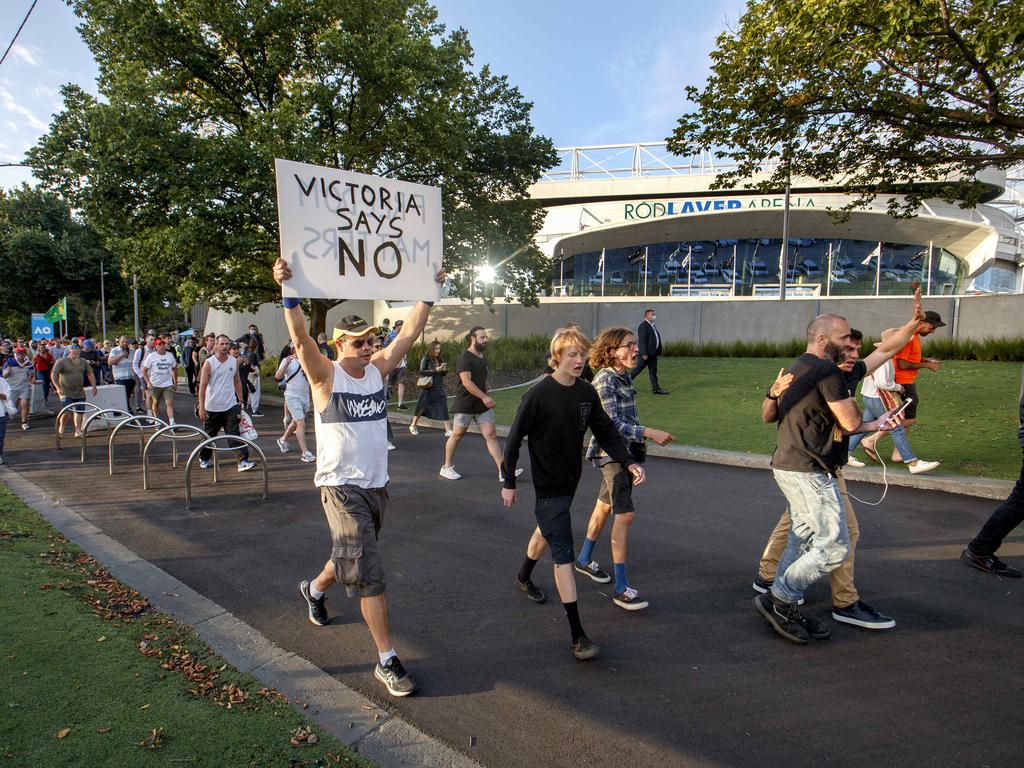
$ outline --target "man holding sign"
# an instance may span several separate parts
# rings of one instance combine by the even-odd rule
[[[322,355],[316,341],[310,336],[297,298],[286,296],[283,301],[286,322],[300,363],[309,381],[314,412],[317,449],[316,482],[332,535],[332,555],[316,578],[300,583],[300,591],[307,604],[310,622],[321,626],[328,623],[324,592],[339,580],[350,597],[360,596],[361,611],[380,655],[373,674],[393,696],[407,696],[418,688],[401,663],[390,640],[383,565],[377,541],[387,501],[387,406],[385,382],[424,329],[433,302],[421,301],[411,311],[400,333],[390,345],[374,353],[372,344],[379,329],[354,315],[344,317],[332,332],[338,360],[332,361]],[[287,294],[286,283],[293,275],[288,262],[279,257],[274,266],[274,278]],[[435,274],[438,285],[444,282],[444,271]],[[428,289],[435,297],[437,289]]]

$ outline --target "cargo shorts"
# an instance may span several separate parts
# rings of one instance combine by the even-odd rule
[[[348,597],[373,597],[385,593],[384,572],[378,538],[389,494],[385,488],[364,489],[353,485],[321,487],[321,499],[331,532],[332,542],[331,559],[338,582],[344,585]]]

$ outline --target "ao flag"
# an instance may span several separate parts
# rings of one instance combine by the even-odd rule
[[[275,163],[279,220],[281,257],[290,264],[293,276],[282,288],[285,297],[347,299],[437,300],[439,288],[433,277],[442,264],[442,221],[440,188],[292,161],[277,159]]]

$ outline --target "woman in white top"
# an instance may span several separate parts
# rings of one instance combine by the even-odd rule
[[[294,346],[289,344],[290,354],[283,357],[274,378],[284,384],[284,398],[291,418],[277,444],[282,453],[290,452],[288,438],[294,431],[301,453],[300,460],[308,463],[316,460],[315,455],[309,450],[305,432],[305,420],[310,408],[310,390],[309,383],[294,352]]]

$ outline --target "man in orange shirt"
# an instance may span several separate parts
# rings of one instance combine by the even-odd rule
[[[903,425],[908,428],[917,422],[916,415],[919,403],[919,396],[916,386],[916,379],[920,369],[938,371],[941,364],[939,360],[931,358],[923,358],[921,351],[921,338],[929,335],[938,328],[946,325],[937,312],[927,310],[917,332],[902,350],[893,357],[895,368],[895,382],[902,387],[904,399],[913,398],[903,414],[904,418]],[[903,460],[894,448],[892,459],[895,463]],[[874,450],[874,442],[870,445],[867,439],[861,444]]]

